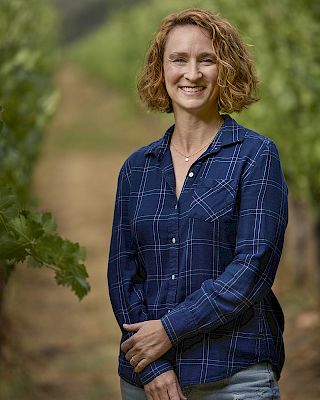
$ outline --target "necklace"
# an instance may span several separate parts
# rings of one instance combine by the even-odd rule
[[[173,142],[171,142],[172,146],[173,146],[177,153],[184,157],[185,161],[188,162],[190,158],[191,158],[199,153],[209,145],[213,139],[212,137],[209,142],[205,144],[205,145],[195,152],[189,155],[185,154],[184,154],[175,146]],[[219,123],[217,132],[219,131],[224,121],[222,118]]]

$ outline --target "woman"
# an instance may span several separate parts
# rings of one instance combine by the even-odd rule
[[[138,85],[140,97],[150,109],[173,113],[175,122],[160,140],[138,150],[125,161],[119,175],[108,269],[109,292],[114,312],[122,332],[119,360],[119,372],[123,399],[184,400],[190,395],[193,400],[279,399],[278,379],[284,362],[282,309],[271,289],[280,259],[287,222],[287,186],[282,172],[277,148],[270,139],[240,125],[227,114],[241,110],[257,100],[254,95],[257,79],[247,50],[234,27],[217,15],[203,9],[190,9],[167,16],[162,22],[150,47],[145,67]]]

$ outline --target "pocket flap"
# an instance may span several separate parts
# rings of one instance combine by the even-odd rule
[[[192,199],[190,210],[193,217],[204,219],[207,221],[211,221],[233,210],[233,207],[236,200],[237,188],[237,180],[233,179],[216,179],[202,178],[196,186],[194,187],[192,195],[193,201]]]

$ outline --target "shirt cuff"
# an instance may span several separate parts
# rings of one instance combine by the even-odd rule
[[[173,346],[176,346],[183,338],[188,336],[192,336],[197,333],[197,325],[191,311],[189,311],[185,305],[180,304],[160,319],[164,328]]]
[[[162,359],[160,358],[151,363],[146,367],[145,367],[143,371],[139,373],[139,377],[143,385],[146,385],[158,376],[167,371],[172,370],[173,370],[173,366],[172,365],[168,360]]]

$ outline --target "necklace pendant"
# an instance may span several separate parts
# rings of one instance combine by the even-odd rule
[[[187,158],[186,156],[185,161],[188,162],[189,160],[188,156]]]

